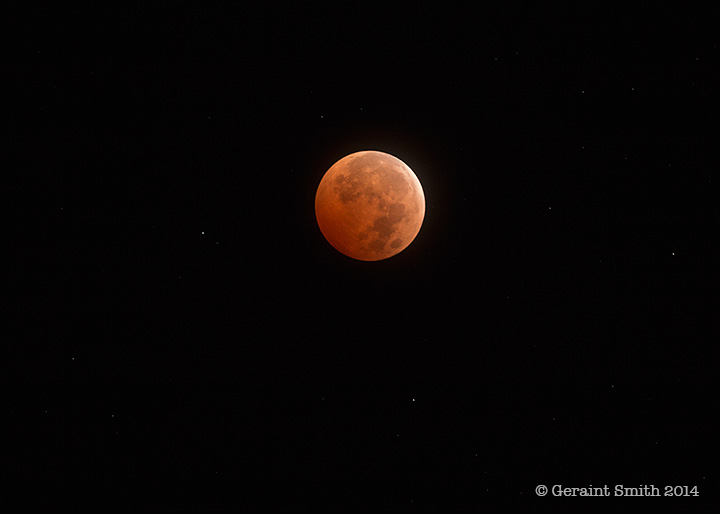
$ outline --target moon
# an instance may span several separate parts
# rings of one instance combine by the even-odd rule
[[[420,181],[407,164],[392,155],[378,151],[360,151],[346,156],[335,163],[324,175],[318,187],[315,200],[315,209],[318,225],[326,240],[337,250],[347,256],[361,261],[376,261],[389,258],[401,252],[411,244],[419,232],[425,216],[425,197]]]

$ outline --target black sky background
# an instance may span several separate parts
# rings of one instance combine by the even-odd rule
[[[426,3],[392,7],[198,7],[167,10],[101,6],[69,12],[63,8],[16,8],[13,115],[7,123],[19,141],[7,150],[14,170],[3,179],[11,199],[9,285],[9,415],[17,443],[11,462],[21,480],[48,478],[62,485],[98,479],[100,493],[119,496],[118,509],[146,507],[142,489],[168,483],[183,497],[182,481],[233,484],[282,479],[294,495],[307,483],[332,484],[346,508],[364,502],[412,510],[450,483],[469,509],[488,498],[529,498],[538,505],[561,500],[534,496],[537,484],[697,485],[702,498],[682,498],[684,512],[716,493],[716,403],[708,393],[716,384],[718,354],[708,333],[713,291],[710,240],[716,226],[712,99],[718,88],[716,8],[657,1],[637,10],[580,2],[552,8],[508,3],[463,8]],[[417,239],[397,257],[373,263],[350,260],[325,243],[314,218],[314,192],[326,169],[343,156],[364,149],[383,150],[405,161],[417,173],[426,194],[426,219]],[[341,492],[364,483],[364,499]]]

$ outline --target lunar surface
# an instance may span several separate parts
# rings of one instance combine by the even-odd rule
[[[401,160],[389,154],[377,151],[361,151],[349,155],[336,162],[326,173],[320,183],[316,194],[315,209],[319,228],[329,243],[340,252],[355,259],[366,261],[375,261],[392,257],[406,248],[416,237],[421,227],[425,212],[425,199],[421,184],[412,170]]]

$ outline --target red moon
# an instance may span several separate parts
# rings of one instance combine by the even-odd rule
[[[336,162],[324,175],[317,190],[315,201],[315,211],[320,230],[329,243],[340,252],[352,258],[365,261],[375,261],[392,257],[406,248],[416,237],[423,222],[425,211],[425,199],[422,187],[416,175],[403,161],[389,154],[377,151],[361,151],[349,155]]]

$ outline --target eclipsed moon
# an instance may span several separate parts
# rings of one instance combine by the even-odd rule
[[[406,248],[416,237],[421,227],[425,212],[425,200],[422,187],[416,175],[403,161],[387,153],[376,151],[361,151],[349,155],[336,162],[324,175],[316,192],[315,209],[319,228],[326,239],[336,249],[347,256],[364,261],[375,261],[392,257]]]

